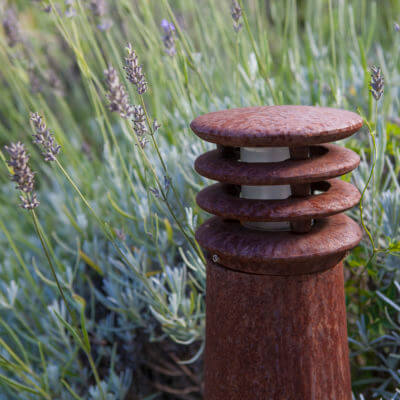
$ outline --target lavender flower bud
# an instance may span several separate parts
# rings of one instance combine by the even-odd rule
[[[169,176],[165,175],[164,176],[164,188],[165,192],[168,192],[171,184],[171,178]]]
[[[138,93],[140,95],[144,94],[147,91],[148,85],[143,72],[143,67],[139,63],[138,58],[130,43],[129,43],[126,49],[128,54],[125,60],[125,64],[124,69],[126,72],[126,76],[129,81],[135,85]]]
[[[145,135],[148,133],[148,128],[146,122],[146,118],[145,113],[142,107],[143,106],[137,105],[139,106],[134,106],[133,121],[133,127],[138,139],[140,147],[143,149],[146,145],[148,141]]]
[[[76,11],[74,7],[73,6],[73,0],[65,0],[66,9],[65,14],[66,17],[68,18],[72,18],[76,16]]]
[[[154,119],[152,129],[154,134],[161,126],[156,119]]]
[[[111,19],[107,18],[102,18],[97,26],[97,28],[101,31],[107,31],[112,27],[113,23]]]
[[[139,146],[143,149],[144,149],[149,141],[148,140],[145,136],[141,136],[143,137],[138,137]]]
[[[158,189],[156,188],[151,188],[153,187],[149,188],[149,191],[157,198],[161,198],[161,195]]]
[[[17,43],[21,41],[20,31],[19,30],[19,26],[16,13],[15,13],[14,9],[10,8],[4,12],[4,17],[2,22],[4,31],[7,38],[8,45],[13,48]]]
[[[12,168],[13,172],[11,176],[11,181],[18,183],[16,187],[24,193],[20,197],[22,203],[20,206],[25,209],[34,209],[39,205],[39,201],[37,199],[36,193],[33,192],[34,186],[34,174],[28,164],[30,157],[21,141],[16,143],[12,143],[8,146],[5,146],[5,150],[10,154],[10,158],[6,163]]]
[[[142,136],[147,133],[147,128],[145,114],[143,109],[142,106],[138,105],[139,106],[134,106],[134,115],[133,120],[135,133],[139,136]]]
[[[400,25],[399,24],[395,22],[394,25],[394,29],[396,32],[400,32]]]
[[[97,28],[101,31],[106,31],[110,29],[112,25],[112,21],[110,18],[106,18],[105,15],[107,15],[108,11],[108,4],[106,0],[91,0],[90,3],[90,8],[92,12],[93,15],[98,19]]]
[[[30,114],[30,118],[34,126],[36,132],[33,136],[34,140],[32,141],[39,146],[42,150],[42,154],[46,162],[50,162],[55,161],[58,154],[61,148],[62,147],[55,142],[54,136],[47,127],[45,122],[41,116],[36,112]]]
[[[172,57],[176,54],[175,41],[175,28],[174,24],[170,22],[165,19],[163,19],[161,23],[161,27],[164,31],[163,42],[164,43],[165,51],[168,55]]]
[[[381,68],[380,67],[372,66],[371,69],[371,75],[370,90],[372,94],[376,101],[378,101],[382,96],[384,92],[384,78],[381,72]]]
[[[231,10],[231,14],[233,21],[233,27],[236,33],[238,33],[242,28],[242,23],[240,23],[240,20],[242,16],[242,10],[237,1],[235,0],[232,1]]]
[[[114,112],[118,112],[122,118],[129,118],[133,116],[134,112],[133,106],[129,103],[129,99],[124,86],[120,82],[118,75],[115,69],[111,66],[104,72],[108,89],[106,96],[109,102],[109,107],[110,111]]]
[[[104,0],[91,0],[90,3],[90,8],[93,14],[98,17],[102,17],[107,13],[108,9],[108,5],[106,1]]]
[[[29,196],[25,197],[23,196],[19,196],[19,197],[21,201],[20,207],[29,210],[33,209],[39,206],[40,203],[37,198],[37,194],[35,192]]]

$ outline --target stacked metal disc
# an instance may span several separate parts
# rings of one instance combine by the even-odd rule
[[[326,143],[346,138],[361,129],[362,119],[356,113],[332,108],[304,106],[265,106],[218,111],[200,116],[191,123],[192,130],[202,139],[217,144],[217,149],[203,154],[196,160],[195,169],[200,175],[219,182],[201,191],[196,198],[200,207],[215,216],[204,223],[197,231],[196,239],[214,261],[229,268],[251,273],[278,275],[302,274],[326,270],[341,261],[349,250],[359,243],[362,233],[358,225],[343,213],[360,201],[360,193],[353,185],[337,177],[348,173],[358,166],[360,160],[357,154],[342,146]],[[289,147],[291,158],[278,162],[244,162],[240,160],[240,150],[244,147]],[[290,185],[292,195],[286,199],[274,200],[252,199],[240,197],[241,185],[253,186],[264,185]],[[290,221],[290,231],[267,231],[252,229],[245,222],[269,222]]]

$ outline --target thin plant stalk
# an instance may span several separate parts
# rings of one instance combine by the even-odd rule
[[[113,236],[107,226],[104,222],[96,213],[78,187],[59,161],[57,158],[55,161],[57,165],[60,169],[63,174],[74,189],[78,194],[81,199],[91,212],[94,217],[109,241],[111,242],[113,246],[120,256],[128,266],[130,266],[142,283],[152,296],[156,299],[160,296],[156,293],[146,279],[143,278],[136,269],[130,262],[125,255],[121,250],[115,240]]]
[[[242,9],[242,15],[244,23],[252,45],[253,50],[255,54],[260,72],[266,83],[272,96],[273,100],[275,104],[279,104],[279,101],[273,88],[264,65],[261,59],[257,45],[256,45],[254,37],[250,28],[249,22],[248,20],[246,11],[244,9],[242,0],[238,0],[239,4]]]
[[[182,32],[169,3],[168,0],[162,0],[172,21],[179,36],[182,40],[182,43],[185,50],[189,65],[197,74],[203,86],[210,98],[214,98],[214,96],[200,71],[197,66],[185,37]]]
[[[373,238],[371,233],[367,227],[365,223],[363,209],[363,200],[366,192],[371,181],[373,177],[377,158],[377,149],[376,144],[375,133],[372,129],[368,121],[365,120],[365,122],[368,127],[369,131],[373,144],[373,160],[370,172],[366,183],[362,191],[360,200],[359,204],[360,214],[360,219],[362,226],[366,233],[370,241],[372,248],[374,254],[377,249]]]
[[[63,290],[59,281],[56,273],[49,253],[40,229],[39,226],[36,213],[34,209],[30,210],[32,217],[36,233],[40,241],[47,260],[50,267],[51,272],[56,283],[58,289],[66,307],[72,319],[75,326],[77,326],[77,321],[74,313],[70,307],[67,301]]]
[[[77,327],[79,326],[77,322],[75,314],[70,307],[66,299],[65,295],[54,268],[51,258],[44,240],[42,236],[41,230],[39,228],[36,212],[32,208],[31,213],[35,229],[37,234],[39,238],[43,249],[48,262],[54,279],[56,283],[58,289],[66,307],[71,317],[73,322],[73,326]],[[101,385],[101,380],[98,373],[97,369],[92,356],[90,352],[85,350],[88,360],[92,370],[99,390],[101,395],[102,399],[105,400],[105,395]],[[81,330],[77,329],[80,336],[82,336]]]
[[[153,176],[155,180],[159,191],[167,207],[169,212],[182,233],[187,241],[203,261],[205,262],[205,258],[201,251],[196,242],[192,241],[192,240],[187,234],[179,219],[176,215],[169,203],[167,196],[164,189],[152,164],[148,158],[146,154],[140,145],[140,144],[135,133],[132,133],[136,141],[137,147],[139,148],[144,160],[151,171]],[[133,128],[130,126],[131,130]]]
[[[366,225],[364,217],[363,206],[363,202],[365,194],[368,188],[374,174],[377,158],[377,149],[375,135],[375,130],[373,130],[369,121],[364,118],[366,124],[372,140],[373,146],[373,160],[370,172],[366,183],[362,191],[360,200],[359,204],[360,214],[360,222],[369,239],[372,248],[372,252],[368,260],[358,273],[360,280],[363,273],[369,265],[372,260],[378,252],[381,252],[381,250],[376,248],[374,239],[370,231]],[[377,118],[377,104],[376,102],[375,110],[376,120]]]
[[[159,149],[159,147],[155,138],[155,133],[151,125],[150,120],[147,109],[144,99],[142,95],[140,95],[140,101],[145,114],[147,125],[150,132],[151,139],[157,155],[160,162],[167,178],[168,178],[168,172],[167,167]],[[178,193],[173,182],[171,180],[170,184],[170,188],[171,187],[174,193],[176,199],[181,209],[183,216],[184,214],[184,209]],[[194,234],[193,230],[191,233]]]

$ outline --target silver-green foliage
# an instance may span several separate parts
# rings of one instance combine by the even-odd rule
[[[68,302],[79,320],[79,327],[73,327],[28,212],[17,208],[16,194],[4,162],[0,171],[2,184],[0,194],[0,368],[1,399],[104,399],[124,399],[128,392],[146,396],[157,396],[166,386],[137,390],[133,379],[141,367],[143,343],[171,341],[191,351],[181,362],[197,363],[202,353],[204,337],[205,268],[202,255],[194,241],[193,232],[205,216],[195,205],[195,195],[206,182],[193,171],[194,158],[211,147],[192,135],[188,122],[201,113],[229,107],[277,103],[326,105],[354,110],[361,109],[376,131],[378,155],[374,176],[364,198],[364,217],[379,249],[392,248],[373,257],[366,271],[375,273],[374,281],[384,292],[398,274],[399,261],[395,256],[399,235],[399,150],[400,130],[391,124],[392,137],[387,136],[387,118],[397,116],[400,78],[397,59],[400,33],[393,30],[391,17],[400,13],[400,5],[390,1],[391,13],[366,0],[338,1],[313,0],[272,2],[256,0],[243,3],[243,25],[236,32],[232,25],[229,1],[163,0],[109,1],[107,10],[98,1],[78,0],[66,3],[53,1],[15,3],[17,20],[9,19],[0,38],[1,87],[0,106],[0,142],[23,141],[32,153],[31,167],[35,170],[40,203],[37,213],[46,244]],[[108,111],[104,69],[114,66],[132,104],[145,106],[150,119],[162,123],[143,151],[130,121]],[[395,348],[395,337],[389,328],[381,342],[379,331],[366,335],[361,349],[355,345],[354,350],[382,372],[378,381],[367,382],[369,392],[390,399],[399,380],[391,354],[378,352],[382,341]],[[46,165],[32,141],[28,114],[32,111],[41,112],[62,148],[55,164]],[[360,190],[365,186],[371,169],[372,144],[366,129],[345,143],[362,155],[362,163],[353,178]],[[123,72],[126,43],[132,42],[149,85],[148,92],[141,97]],[[375,102],[368,90],[369,64],[381,65],[387,84],[378,109],[379,121],[375,128]],[[353,266],[355,277],[372,254],[369,241],[365,240]],[[350,319],[362,326],[364,310],[349,307]],[[172,35],[159,26],[163,18],[172,22],[177,30]],[[12,6],[2,1],[2,16]],[[94,366],[88,363],[87,353],[93,356]],[[380,356],[370,360],[370,352]],[[19,24],[12,32],[10,23]],[[101,382],[95,382],[98,371]]]

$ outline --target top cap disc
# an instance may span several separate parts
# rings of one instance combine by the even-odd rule
[[[191,128],[198,136],[207,141],[227,146],[241,147],[280,146],[304,146],[340,140],[351,135],[360,129],[363,124],[362,118],[356,113],[344,110],[324,107],[286,105],[282,106],[265,106],[229,109],[201,115],[192,121]]]

